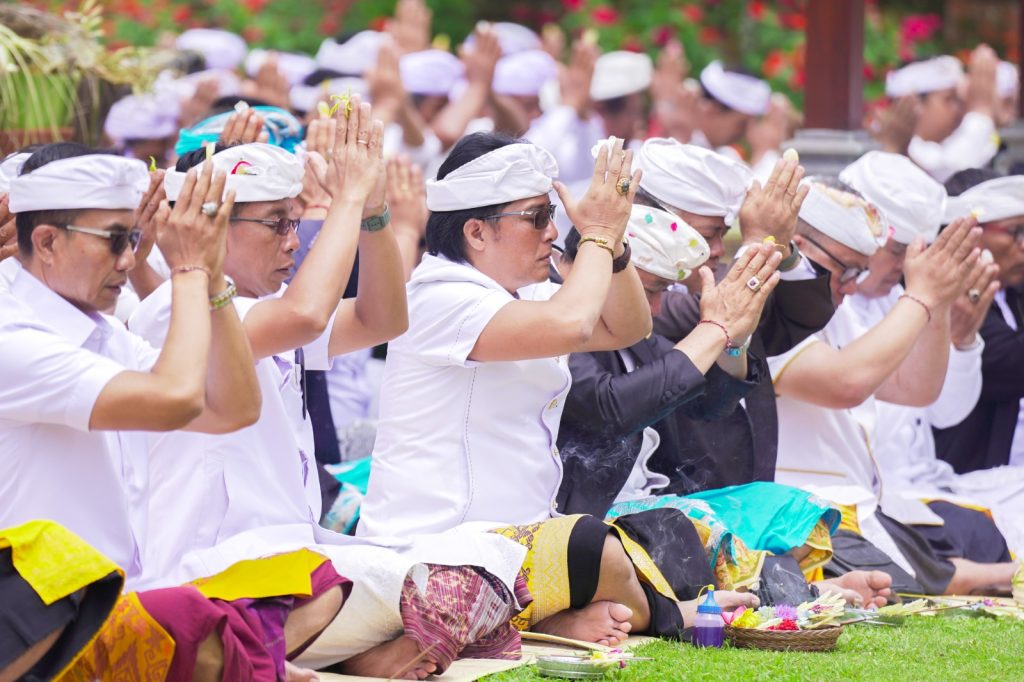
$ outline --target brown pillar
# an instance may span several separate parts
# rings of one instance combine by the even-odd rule
[[[863,104],[863,57],[865,16],[864,11],[864,0],[809,0],[807,7],[806,47],[805,120],[806,128],[841,130],[856,130],[860,128]]]

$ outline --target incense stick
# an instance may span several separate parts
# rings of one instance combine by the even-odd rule
[[[437,646],[438,642],[435,642],[418,654],[401,668],[398,672],[388,679],[391,682],[408,672]]]

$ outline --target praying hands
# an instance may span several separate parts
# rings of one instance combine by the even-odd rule
[[[17,233],[14,218],[10,212],[8,206],[8,197],[4,194],[0,200],[0,262],[15,255],[18,249],[17,240]]]
[[[790,254],[790,243],[796,231],[798,215],[809,188],[800,184],[805,172],[797,160],[783,157],[777,162],[770,176],[763,187],[755,180],[748,191],[739,213],[740,229],[744,243],[760,243],[771,238],[786,257]]]

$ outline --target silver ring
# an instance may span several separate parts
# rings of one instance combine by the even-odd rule
[[[753,275],[746,283],[747,288],[756,293],[761,287],[761,282],[759,278]]]
[[[967,293],[968,298],[971,303],[979,303],[981,296],[981,292],[975,288],[971,288]]]
[[[219,209],[219,204],[215,202],[211,201],[202,204],[201,208],[201,212],[205,215],[209,217],[214,217],[217,213]]]

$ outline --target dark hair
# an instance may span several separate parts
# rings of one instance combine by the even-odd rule
[[[179,172],[186,172],[190,169],[199,165],[205,161],[207,152],[205,146],[188,152],[178,158],[174,169]],[[214,154],[219,153],[229,148],[237,145],[237,143],[233,144],[225,144],[221,142],[216,142],[214,149]]]
[[[16,221],[18,244],[21,254],[27,257],[31,256],[33,251],[31,234],[38,225],[46,224],[64,227],[71,224],[82,211],[75,209],[62,209],[60,210],[45,210],[21,212],[16,215]],[[74,142],[60,142],[37,146],[21,168],[20,175],[25,175],[51,162],[81,156],[99,154],[117,155],[115,151],[96,149]]]
[[[500,213],[507,203],[497,204],[455,211],[432,211],[428,219],[425,233],[427,250],[432,255],[439,255],[455,262],[467,262],[463,230],[466,222],[473,219],[481,219],[489,215]],[[526,141],[502,134],[489,132],[478,132],[463,137],[455,144],[447,158],[438,170],[437,179],[441,180],[460,167],[486,154],[511,144],[532,144]]]
[[[595,105],[599,107],[601,111],[609,115],[615,115],[621,113],[626,109],[628,102],[628,96],[621,96],[595,102]]]
[[[971,188],[984,182],[1003,176],[994,170],[987,168],[971,168],[957,172],[946,181],[945,187],[949,196],[957,196]]]

